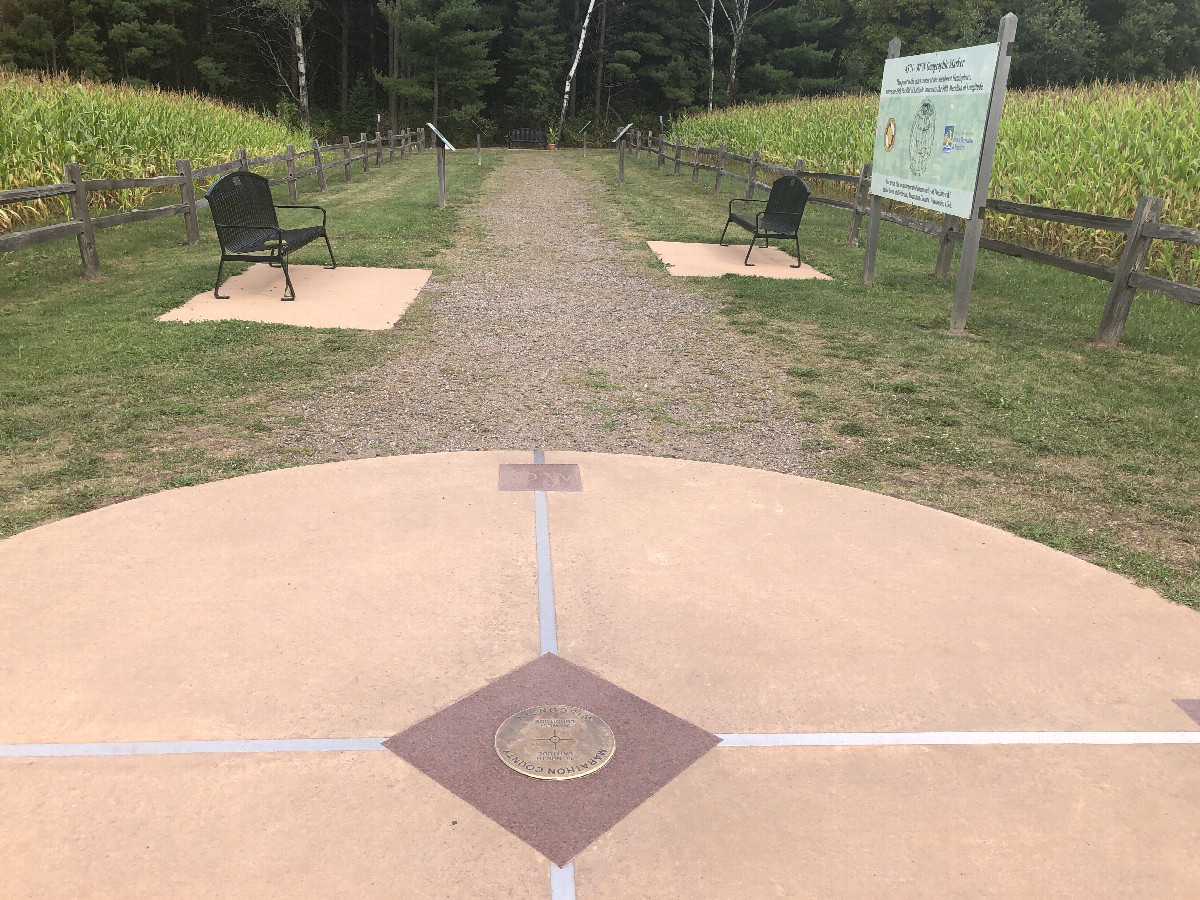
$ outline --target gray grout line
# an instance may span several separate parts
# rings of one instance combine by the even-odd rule
[[[535,522],[537,565],[538,604],[540,641],[540,653],[558,653],[553,579],[549,531],[547,494],[543,491],[535,491]],[[535,450],[535,463],[544,464],[544,452]]]
[[[537,491],[535,495],[535,527],[536,537],[539,627],[540,653],[558,653],[558,648],[548,516],[547,492]],[[573,861],[561,868],[550,862],[551,900],[575,900],[576,896]],[[534,464],[545,464],[545,452],[537,449],[534,453]]]
[[[565,867],[560,868],[551,862],[550,866],[551,900],[576,900],[576,895],[573,862],[569,862]]]
[[[388,738],[352,738],[344,739],[161,741],[36,744],[0,744],[0,757],[66,757],[89,756],[124,756],[170,754],[292,752],[319,751],[347,751],[383,749],[382,744]]]
[[[897,733],[719,734],[723,747],[819,746],[898,746],[921,745],[1101,745],[1170,744],[1200,744],[1200,731],[1192,732],[953,732]]]

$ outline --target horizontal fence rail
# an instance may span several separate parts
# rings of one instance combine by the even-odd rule
[[[297,202],[298,180],[316,174],[320,192],[327,189],[325,171],[342,167],[347,182],[352,181],[352,164],[361,162],[365,173],[373,156],[376,168],[381,165],[386,152],[389,163],[408,154],[424,152],[426,140],[423,128],[383,134],[377,131],[372,139],[364,132],[355,143],[344,136],[341,143],[322,147],[315,139],[310,149],[298,151],[290,144],[283,153],[249,158],[244,148],[236,148],[234,159],[193,170],[188,159],[177,160],[177,175],[114,179],[83,179],[78,163],[65,163],[66,182],[0,191],[0,205],[64,196],[70,198],[70,220],[0,235],[0,253],[5,253],[68,237],[77,237],[86,279],[95,280],[101,275],[94,237],[95,230],[183,214],[189,245],[199,244],[198,210],[208,208],[207,200],[195,197],[196,182],[235,171],[286,164],[287,173],[267,179],[271,185],[287,183],[291,202]],[[130,190],[158,190],[176,187],[180,193],[180,203],[93,217],[87,200],[88,193]],[[312,157],[313,164],[297,169],[296,160]]]
[[[1160,223],[1163,198],[1142,196],[1132,219],[1023,203],[991,197],[986,202],[986,211],[1126,235],[1126,241],[1117,266],[1062,256],[999,239],[981,238],[980,248],[1112,283],[1096,341],[1101,346],[1116,346],[1122,334],[1135,290],[1146,290],[1189,304],[1200,305],[1200,288],[1145,273],[1150,240],[1164,240],[1200,248],[1200,229]],[[691,145],[635,131],[630,139],[635,160],[646,150],[648,160],[656,155],[661,169],[670,150],[675,163],[673,173],[677,175],[685,153],[692,159],[682,164],[692,169],[692,182],[696,184],[700,170],[715,173],[714,191],[719,192],[723,178],[747,185],[746,199],[753,199],[757,190],[770,191],[771,183],[758,180],[757,172],[767,172],[777,176],[796,175],[808,180],[856,185],[854,201],[811,195],[808,202],[851,211],[852,221],[847,246],[857,247],[862,217],[869,213],[870,164],[864,165],[859,175],[807,171],[800,159],[791,168],[762,160],[760,150],[747,155],[729,152],[726,145],[705,148],[701,142]],[[947,214],[941,224],[885,210],[881,219],[940,239],[936,277],[948,279],[954,243],[963,243],[963,221]],[[730,160],[748,167],[745,175],[728,169]]]

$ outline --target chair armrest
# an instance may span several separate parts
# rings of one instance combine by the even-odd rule
[[[322,218],[322,227],[325,227],[327,220],[327,213],[325,208],[319,206],[303,205],[275,205],[275,209],[312,209],[321,211],[323,215]]]
[[[747,200],[743,198],[732,198],[729,202],[729,212],[732,216],[732,207],[735,202],[744,204],[751,203],[766,203],[768,200]]]

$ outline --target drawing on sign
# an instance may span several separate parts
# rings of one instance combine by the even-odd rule
[[[911,126],[909,146],[909,171],[912,177],[916,178],[924,174],[933,150],[936,125],[936,109],[930,101],[924,101],[914,115]]]

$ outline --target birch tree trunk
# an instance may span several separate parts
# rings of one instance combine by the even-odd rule
[[[730,25],[732,44],[727,92],[728,99],[732,100],[737,84],[737,75],[738,55],[748,21],[755,15],[765,11],[775,5],[775,0],[769,0],[752,14],[751,9],[753,0],[730,0],[730,5],[735,12],[731,15],[726,5],[726,0],[718,0],[724,14]]]
[[[589,24],[596,0],[590,0],[584,20],[575,57],[567,77],[559,123],[555,133],[555,144],[560,141],[572,90],[572,86],[586,38]]]
[[[340,82],[339,109],[344,116],[347,111],[349,91],[349,35],[350,15],[349,0],[342,0],[341,6],[342,14],[341,44],[340,51]]]
[[[292,19],[293,42],[296,54],[298,95],[301,117],[306,130],[310,124],[310,117],[307,78],[307,64],[301,17],[298,12],[293,14]]]
[[[707,109],[710,115],[713,111],[713,104],[715,72],[714,27],[716,0],[710,0],[710,8],[706,14],[699,0],[696,0],[697,5],[707,26],[708,32],[708,56],[709,60],[707,102]]]

